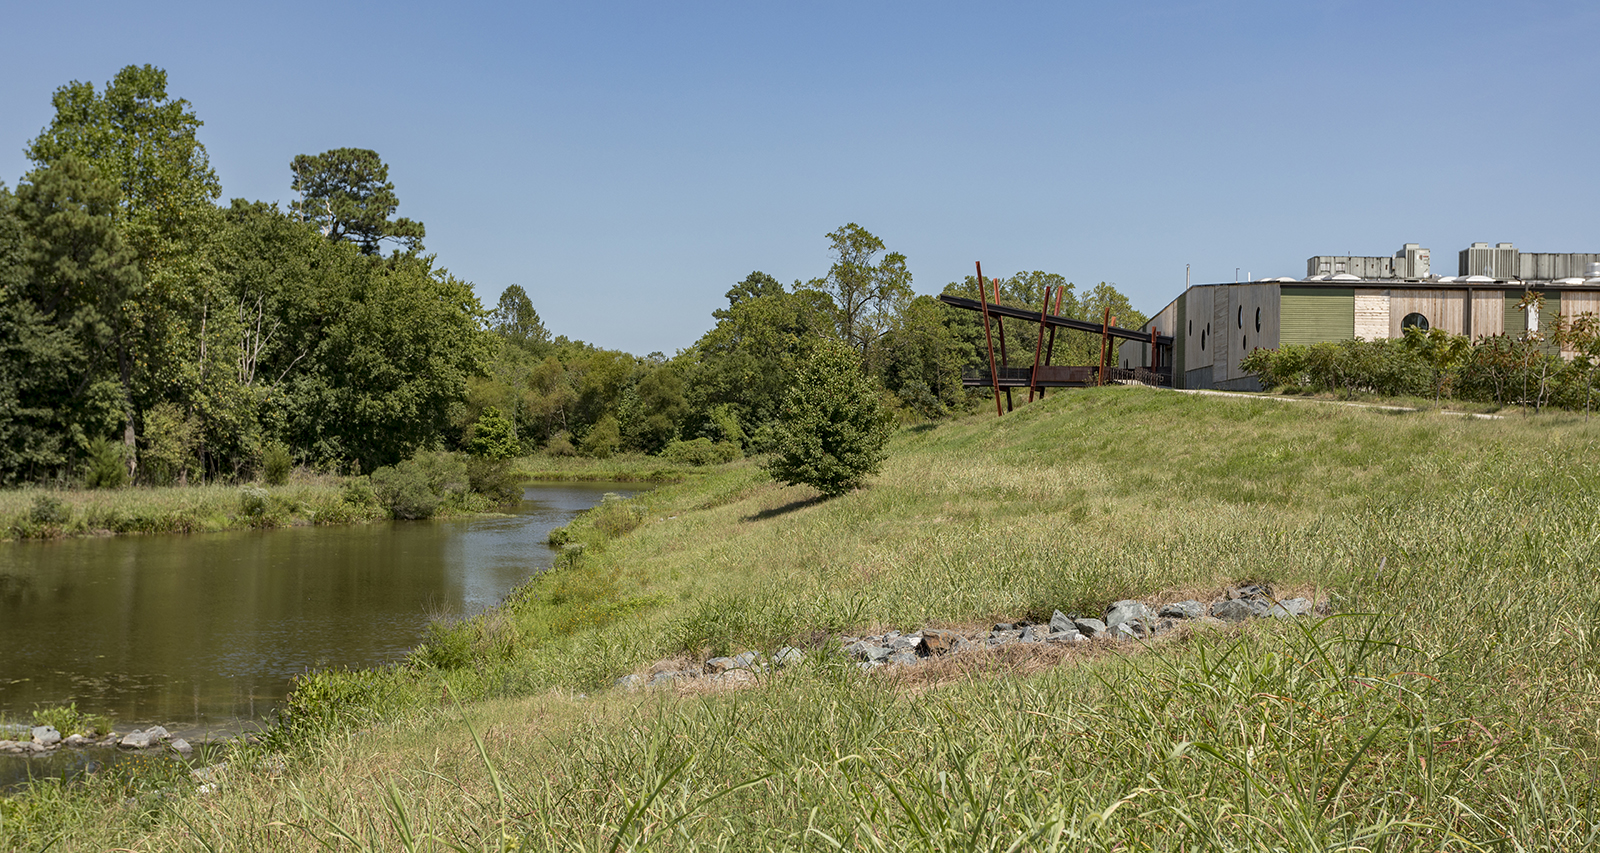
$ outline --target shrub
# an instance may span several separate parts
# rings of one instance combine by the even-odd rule
[[[341,497],[342,501],[353,506],[362,507],[380,504],[368,478],[360,476],[354,476],[346,481],[341,490]]]
[[[448,502],[459,503],[470,487],[466,463],[452,453],[420,451],[415,456],[394,466],[380,468],[371,475],[372,488],[378,500],[394,518],[410,520],[430,518]]]
[[[601,502],[586,512],[592,528],[606,536],[614,538],[635,529],[644,520],[641,508],[622,497],[613,493],[607,493],[602,498]]]
[[[571,441],[569,432],[561,431],[552,436],[547,442],[544,449],[547,454],[551,456],[564,457],[577,456],[577,451]]]
[[[765,468],[777,481],[808,485],[832,498],[858,487],[881,466],[892,428],[871,383],[863,376],[856,351],[839,340],[819,342],[800,367],[787,394],[774,431],[773,453]]]
[[[29,518],[32,523],[43,526],[60,527],[65,526],[71,519],[71,508],[65,501],[55,495],[47,494],[40,494],[34,498],[29,514]]]
[[[240,514],[247,518],[258,520],[265,518],[269,513],[271,505],[269,493],[263,488],[252,486],[246,486],[240,489],[239,503]]]
[[[89,489],[120,488],[127,485],[129,477],[126,465],[126,459],[122,445],[110,441],[102,437],[91,441],[84,470],[84,486]]]
[[[731,462],[741,457],[742,452],[738,444],[731,442],[720,442],[714,443],[708,438],[702,437],[687,441],[672,441],[662,450],[661,457],[674,463],[698,466]]]
[[[472,492],[485,496],[497,504],[508,504],[520,499],[523,492],[521,481],[514,472],[509,461],[504,458],[491,458],[473,457],[466,462],[469,486]]]
[[[293,467],[293,460],[292,455],[288,447],[280,441],[273,441],[266,445],[262,452],[262,462],[263,478],[267,484],[277,486],[286,484]]]

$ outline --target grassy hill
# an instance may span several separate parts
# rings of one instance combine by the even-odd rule
[[[1104,388],[1056,395],[999,420],[984,416],[901,432],[871,487],[832,501],[767,481],[749,462],[593,511],[571,527],[572,554],[490,616],[440,630],[407,668],[308,679],[287,725],[268,743],[237,755],[219,792],[198,797],[183,778],[105,782],[73,793],[47,787],[5,805],[0,842],[67,834],[53,849],[625,849],[1240,850],[1269,849],[1576,849],[1600,842],[1594,792],[1600,713],[1600,591],[1595,582],[1600,524],[1600,425],[1563,415],[1492,420]],[[1246,580],[1331,602],[1335,616],[1181,632],[1172,640],[970,655],[896,672],[865,674],[825,647],[838,633],[1047,618],[1053,609],[1095,614],[1112,600],[1205,598]],[[814,650],[804,663],[738,691],[617,691],[613,679],[654,663],[790,644]]]

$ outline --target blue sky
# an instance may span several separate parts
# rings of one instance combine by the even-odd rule
[[[390,165],[404,215],[427,223],[427,247],[492,305],[506,284],[522,283],[553,332],[640,354],[682,349],[707,330],[727,288],[756,268],[787,282],[825,273],[828,231],[853,220],[907,256],[919,292],[934,293],[981,261],[991,276],[1036,269],[1062,273],[1080,288],[1111,280],[1147,312],[1171,301],[1191,263],[1195,282],[1301,274],[1310,254],[1391,254],[1407,241],[1432,248],[1435,272],[1455,273],[1456,252],[1472,241],[1511,241],[1528,251],[1597,251],[1600,3],[1181,2],[952,4],[938,3],[137,3],[63,1],[8,10],[7,73],[0,76],[0,177],[12,185],[30,168],[21,151],[49,120],[51,91],[73,79],[104,85],[122,65],[150,63],[167,69],[171,94],[192,101],[225,196],[288,202],[291,157],[344,146],[375,148]]]

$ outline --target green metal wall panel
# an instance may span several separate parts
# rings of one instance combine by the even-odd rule
[[[1354,337],[1354,288],[1298,287],[1286,286],[1281,289],[1279,345],[1300,344],[1304,345],[1328,341],[1348,340]]]
[[[1506,336],[1513,338],[1520,338],[1528,332],[1526,310],[1518,306],[1524,295],[1524,291],[1516,290],[1505,290],[1504,329]],[[1558,348],[1551,340],[1560,311],[1561,294],[1556,291],[1537,291],[1545,297],[1539,315],[1539,331],[1547,343],[1546,350],[1553,353],[1557,352]]]

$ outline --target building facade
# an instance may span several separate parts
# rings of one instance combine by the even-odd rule
[[[1240,361],[1254,349],[1355,339],[1372,340],[1402,337],[1406,327],[1437,328],[1475,339],[1503,334],[1520,337],[1534,330],[1549,335],[1559,317],[1574,318],[1585,313],[1600,314],[1600,254],[1520,253],[1509,244],[1476,243],[1460,253],[1460,276],[1430,276],[1428,250],[1409,243],[1391,259],[1317,255],[1307,260],[1307,279],[1282,278],[1242,283],[1193,285],[1154,316],[1144,329],[1174,336],[1171,352],[1160,352],[1160,364],[1171,364],[1174,387],[1231,390],[1261,390],[1258,379],[1239,368]],[[1151,345],[1129,341],[1118,349],[1118,362],[1125,368],[1152,365]],[[1494,273],[1509,270],[1574,274],[1545,278],[1468,273],[1477,266]],[[1526,311],[1518,307],[1530,291],[1543,296],[1542,308]]]

